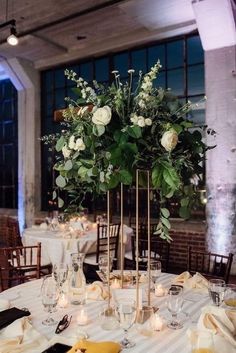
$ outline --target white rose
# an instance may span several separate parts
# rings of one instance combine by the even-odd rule
[[[76,141],[75,145],[74,150],[79,150],[77,151],[83,150],[85,149],[85,145],[82,139],[80,138],[79,137]]]
[[[69,140],[69,144],[68,145],[70,149],[74,149],[75,143],[75,137],[76,136],[72,135]]]
[[[145,121],[145,125],[150,126],[152,125],[152,120],[150,118],[146,118]]]
[[[138,121],[138,116],[135,114],[131,114],[131,115],[130,119],[133,124],[136,125],[137,125]]]
[[[161,145],[167,150],[165,151],[171,152],[176,146],[178,142],[178,135],[176,131],[174,130],[169,130],[164,133],[161,140]]]
[[[69,157],[71,152],[67,147],[66,144],[65,147],[64,145],[62,149],[62,153],[64,157],[64,158],[68,158]]]
[[[140,116],[139,115],[137,125],[141,127],[144,127],[145,125],[145,121],[144,117]]]
[[[92,118],[92,122],[96,125],[101,125],[105,126],[110,123],[111,117],[111,108],[109,106],[105,106],[101,108],[98,108],[93,114]]]

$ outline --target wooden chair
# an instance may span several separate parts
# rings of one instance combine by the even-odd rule
[[[10,247],[23,246],[21,236],[19,227],[19,223],[17,219],[10,217],[8,217],[7,222],[7,237],[8,241],[7,242],[7,246]]]
[[[233,259],[233,255],[231,252],[227,255],[222,255],[209,252],[198,251],[192,250],[192,246],[188,246],[188,263],[187,267],[189,272],[192,274],[198,272],[207,277],[208,278],[217,278],[225,280],[226,283],[228,283],[231,268]]]
[[[0,280],[1,290],[4,290],[8,288],[18,284],[23,283],[32,279],[36,279],[40,278],[41,272],[41,243],[36,244],[38,245],[32,246],[24,246],[12,247],[0,248],[0,255],[3,261],[3,265],[1,265],[0,270]]]
[[[97,230],[97,236],[96,253],[86,255],[84,262],[84,269],[88,280],[97,279],[97,276],[93,274],[98,270],[99,256],[107,254],[108,246],[108,234],[107,225],[99,225],[98,223]],[[113,257],[113,268],[116,268],[117,264],[118,249],[119,245],[120,228],[120,224],[110,224],[109,240],[110,248],[110,253]]]

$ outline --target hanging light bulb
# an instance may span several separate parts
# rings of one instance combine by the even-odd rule
[[[17,45],[19,41],[16,35],[17,34],[16,29],[13,25],[10,29],[10,34],[7,39],[8,44],[9,44],[13,46]]]

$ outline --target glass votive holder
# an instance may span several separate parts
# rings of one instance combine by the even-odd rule
[[[89,320],[87,310],[84,306],[81,306],[77,312],[76,321],[78,326],[84,326],[88,324],[89,322]]]
[[[150,320],[150,326],[153,331],[159,331],[163,330],[164,326],[164,321],[162,317],[157,313],[156,313],[154,314],[153,314]]]
[[[160,297],[167,295],[168,291],[161,283],[156,283],[154,286],[154,290],[155,290],[154,292],[155,296]]]
[[[118,328],[119,327],[119,323],[116,314],[115,309],[113,306],[109,306],[105,305],[102,309],[99,316],[100,325],[103,330],[114,330]]]

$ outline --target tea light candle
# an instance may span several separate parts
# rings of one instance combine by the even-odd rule
[[[79,310],[77,317],[77,324],[83,326],[81,325],[86,325],[88,322],[88,317],[86,309],[83,308]]]
[[[120,281],[116,278],[115,278],[112,283],[111,286],[111,288],[116,289],[117,289],[121,288]]]
[[[161,331],[163,328],[164,324],[162,319],[158,314],[154,314],[151,318],[151,320],[150,324],[152,329],[156,331]]]
[[[166,293],[166,289],[161,285],[163,284],[157,284],[155,287],[155,296],[159,296],[157,297],[164,296]]]
[[[97,223],[92,223],[92,228],[95,229],[97,228]]]
[[[68,305],[68,299],[66,295],[64,294],[66,293],[62,293],[62,294],[59,299],[58,302],[58,306],[61,308],[66,308]]]

